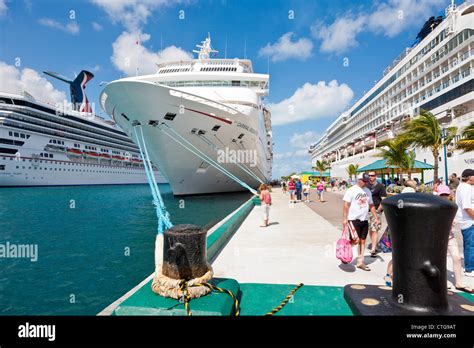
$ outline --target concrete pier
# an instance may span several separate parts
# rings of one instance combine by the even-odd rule
[[[310,196],[312,203],[304,203],[288,204],[289,197],[276,188],[272,194],[273,204],[270,210],[270,227],[259,227],[262,223],[262,215],[260,207],[255,207],[213,264],[214,271],[217,277],[228,277],[237,279],[241,282],[258,283],[289,284],[302,282],[309,285],[343,286],[350,283],[357,283],[383,285],[387,265],[391,258],[391,253],[381,253],[375,258],[371,257],[368,249],[365,254],[365,262],[372,271],[364,271],[355,267],[355,258],[351,264],[343,265],[335,256],[335,247],[342,231],[342,195],[338,193],[325,192],[325,203],[318,202],[314,190]],[[448,279],[453,281],[451,260],[448,256]],[[472,279],[465,277],[465,284],[472,287]],[[354,246],[353,251],[354,257],[358,254]],[[371,244],[368,238],[367,244]]]

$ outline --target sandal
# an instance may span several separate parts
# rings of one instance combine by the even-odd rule
[[[387,274],[383,279],[384,279],[386,286],[387,286],[391,287],[392,285],[392,280],[390,276],[390,275]]]
[[[359,268],[365,271],[370,271],[371,269],[366,265],[358,265],[357,268]]]
[[[377,257],[377,251],[374,250],[370,252],[370,256],[374,258]]]
[[[456,290],[457,288],[457,290],[471,294],[474,294],[474,290],[469,287],[455,287]]]

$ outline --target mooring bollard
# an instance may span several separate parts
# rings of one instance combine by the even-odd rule
[[[416,193],[408,193],[384,200],[382,204],[390,230],[393,250],[393,287],[392,296],[395,301],[407,309],[417,311],[444,311],[448,309],[447,278],[446,262],[447,258],[447,247],[452,223],[457,211],[457,206],[448,200],[432,195]]]
[[[447,292],[447,273],[446,264],[449,235],[457,209],[456,204],[433,195],[418,193],[408,193],[390,197],[382,201],[382,204],[389,228],[392,242],[393,276],[393,288],[385,286],[354,284],[346,285],[344,289],[344,297],[355,314],[364,315],[474,315],[474,307],[470,301],[452,292]]]
[[[207,231],[202,229],[199,226],[188,224],[172,226],[171,228],[164,232],[163,267],[163,275],[175,279],[185,279],[187,280],[200,277],[208,271],[208,267],[206,255],[206,237]]]
[[[184,296],[195,298],[208,294],[211,290],[203,286],[194,286],[197,284],[205,283],[211,280],[213,276],[212,268],[207,261],[207,251],[206,239],[207,231],[195,225],[187,224],[183,224],[174,226],[164,232],[163,241],[163,258],[162,267],[156,269],[155,275],[152,285],[152,290],[156,293],[162,296],[180,299]],[[183,281],[187,285],[183,287]]]

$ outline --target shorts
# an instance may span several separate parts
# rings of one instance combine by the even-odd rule
[[[318,196],[322,196],[320,195],[324,192],[321,190],[317,190],[317,191]]]
[[[355,230],[358,236],[361,240],[365,240],[367,237],[369,228],[369,224],[367,220],[362,221],[358,219],[356,220],[349,220],[349,228],[351,228]]]
[[[309,194],[309,192],[305,192],[303,193],[306,198]]]
[[[376,211],[377,216],[380,223],[379,225],[376,225],[375,220],[372,214],[373,213],[369,213],[369,230],[372,231],[380,232],[381,228],[381,222],[382,212],[380,212]]]
[[[295,194],[296,190],[291,190],[291,189],[288,191],[290,195],[291,195]]]
[[[261,205],[263,217],[264,220],[268,220],[269,219],[269,215],[270,205],[264,204]]]

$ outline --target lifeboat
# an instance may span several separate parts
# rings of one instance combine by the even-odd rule
[[[66,152],[69,152],[73,154],[76,154],[81,155],[82,153],[82,151],[78,149],[71,148],[66,150],[68,151]]]

